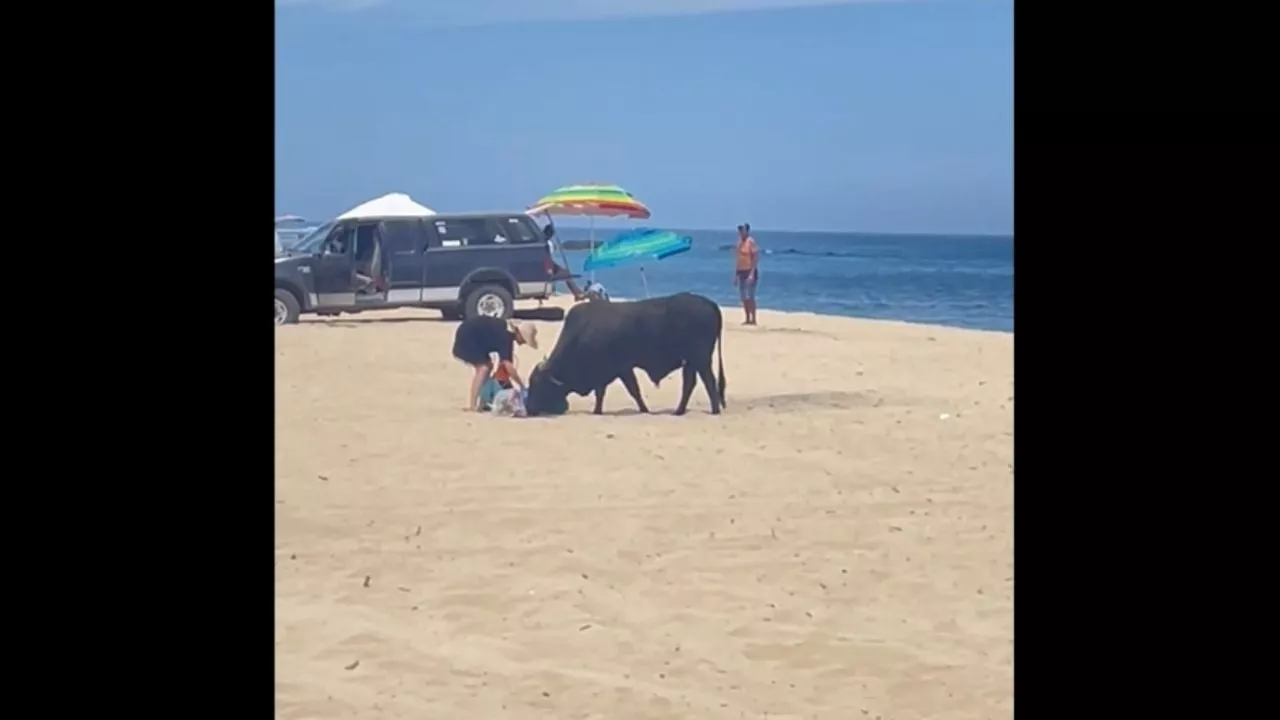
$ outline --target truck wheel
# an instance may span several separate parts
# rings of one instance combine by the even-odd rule
[[[512,296],[503,286],[493,284],[479,286],[468,293],[463,309],[466,319],[485,316],[507,319],[513,315],[514,305]]]
[[[297,323],[300,315],[300,306],[295,296],[290,291],[280,288],[274,290],[275,325],[281,325]]]

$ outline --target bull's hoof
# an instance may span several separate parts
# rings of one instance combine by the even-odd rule
[[[602,410],[597,408],[592,411],[592,414],[597,416],[602,415]]]
[[[686,414],[686,409],[678,408],[672,412],[674,416],[682,416]]]
[[[638,412],[642,414],[650,414],[650,410],[646,407],[642,406],[638,408]]]

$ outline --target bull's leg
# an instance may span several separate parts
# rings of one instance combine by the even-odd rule
[[[603,402],[608,383],[606,383],[595,390],[595,406],[592,414],[598,415],[602,415]]]
[[[640,413],[650,413],[646,405],[643,398],[633,369],[628,371],[619,376],[628,392],[636,403]]]
[[[697,372],[691,364],[687,363],[683,366],[683,380],[681,398],[674,413],[677,416],[685,414],[690,397],[697,381]]]
[[[698,375],[707,391],[711,406],[711,410],[712,414],[719,414],[721,409],[718,390],[713,373],[710,358],[709,356],[707,360],[698,370]]]

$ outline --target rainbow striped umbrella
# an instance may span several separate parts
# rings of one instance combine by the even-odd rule
[[[561,187],[540,199],[527,210],[531,214],[555,214],[585,216],[589,218],[589,241],[591,249],[595,248],[594,231],[594,217],[623,217],[634,219],[649,219],[650,210],[629,192],[619,186],[600,183],[585,183]],[[589,275],[594,282],[594,270]]]
[[[623,216],[633,219],[648,219],[651,215],[649,209],[629,192],[619,186],[593,183],[564,186],[538,200],[529,210],[530,213],[539,213],[573,215],[593,217],[614,217]]]

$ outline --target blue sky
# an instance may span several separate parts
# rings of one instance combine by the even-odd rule
[[[1013,220],[1012,0],[276,0],[276,210],[322,219],[386,192],[401,191],[440,211],[521,209],[559,185],[583,181],[615,182],[630,190],[653,210],[652,226],[729,229],[745,219],[757,228],[905,232],[1011,233]]]

